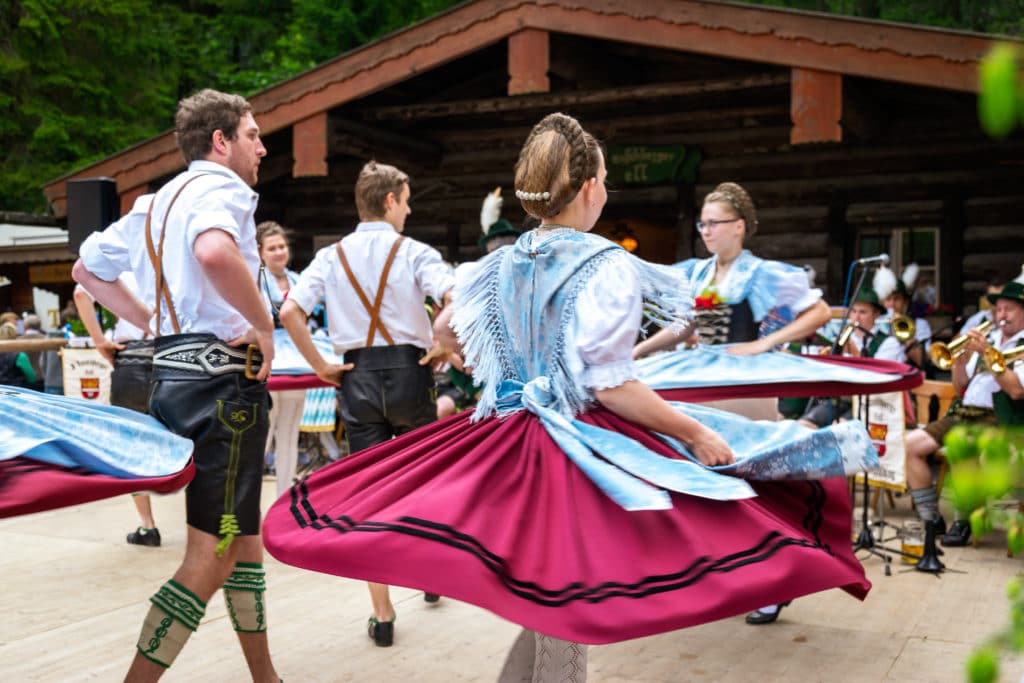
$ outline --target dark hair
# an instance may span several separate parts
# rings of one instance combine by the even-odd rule
[[[515,168],[515,182],[516,192],[525,211],[530,215],[539,219],[556,215],[574,199],[586,180],[597,176],[601,155],[601,150],[595,138],[584,130],[575,118],[561,113],[553,113],[541,120],[532,130],[522,148]],[[547,192],[548,198],[537,198]]]
[[[745,222],[745,236],[753,235],[757,231],[758,224],[755,206],[746,190],[738,184],[730,182],[722,182],[713,191],[706,196],[703,204],[714,203],[724,203],[730,205]]]
[[[396,167],[370,160],[361,170],[355,186],[355,201],[358,213],[361,219],[380,219],[386,214],[385,201],[388,193],[394,193],[396,198],[400,195],[403,185],[409,184],[409,176]]]
[[[175,136],[186,162],[203,159],[209,154],[212,148],[212,134],[219,129],[227,139],[235,139],[240,121],[245,115],[252,112],[252,106],[241,96],[224,93],[211,89],[204,89],[193,95],[180,101],[175,118]]]

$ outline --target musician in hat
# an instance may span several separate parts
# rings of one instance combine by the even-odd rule
[[[947,531],[938,509],[938,496],[933,484],[929,458],[941,447],[948,432],[958,424],[996,425],[1001,421],[995,411],[997,397],[1001,394],[1015,406],[1021,406],[1024,398],[1024,364],[1014,363],[1009,352],[1024,343],[1024,284],[1014,281],[1005,285],[1000,292],[986,296],[993,307],[993,328],[991,333],[977,327],[966,332],[964,342],[953,355],[951,372],[953,385],[961,400],[943,417],[907,434],[905,445],[907,481],[919,515],[926,525],[926,553],[929,540],[940,534],[945,546],[963,546],[970,540],[971,529],[966,517],[968,510],[956,510],[957,518]],[[1004,355],[1001,363],[982,363],[983,358],[993,359],[992,350]],[[941,563],[934,557],[931,565],[941,570]]]

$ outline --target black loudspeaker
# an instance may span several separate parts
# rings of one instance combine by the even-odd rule
[[[70,251],[77,253],[82,242],[92,233],[105,228],[120,217],[120,209],[116,183],[113,179],[104,177],[67,181],[67,216],[68,246]]]

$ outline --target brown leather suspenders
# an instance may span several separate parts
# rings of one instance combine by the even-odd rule
[[[156,296],[155,306],[156,324],[155,336],[160,337],[161,299],[165,301],[170,315],[173,329],[176,334],[180,332],[180,326],[162,267],[162,259],[168,219],[172,208],[177,199],[185,188],[193,181],[204,175],[209,175],[204,173],[192,177],[185,181],[174,194],[166,211],[161,229],[160,238],[158,247],[154,248],[151,232],[151,217],[156,199],[155,195],[147,213],[145,228],[145,234],[146,244],[150,260],[155,270]]]
[[[368,297],[354,276],[340,243],[336,245],[337,252],[342,265],[352,286],[370,317],[370,324],[365,347],[371,347],[378,328],[389,345],[395,344],[387,329],[379,318],[380,309],[390,269],[404,236],[399,236],[393,244],[387,257],[378,285],[374,302],[370,304]]]

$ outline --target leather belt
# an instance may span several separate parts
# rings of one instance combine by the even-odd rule
[[[154,369],[178,371],[189,373],[200,373],[210,376],[217,376],[233,372],[245,373],[247,353],[245,349],[232,347],[212,335],[206,334],[184,334],[158,338],[153,356]],[[262,361],[262,355],[257,351],[251,357],[250,361],[258,368]]]
[[[356,370],[379,370],[418,366],[418,362],[427,352],[423,349],[410,344],[391,346],[378,346],[353,349],[345,352],[343,358],[345,363],[354,363]]]
[[[972,418],[990,415],[994,415],[994,409],[975,406],[959,405],[954,412],[956,415],[968,418]]]

